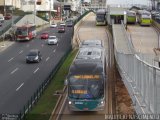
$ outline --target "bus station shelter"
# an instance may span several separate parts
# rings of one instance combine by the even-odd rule
[[[108,13],[107,18],[108,24],[112,25],[113,24],[120,24],[122,19],[122,22],[123,20],[125,25],[126,23],[126,18],[127,20],[126,14],[126,10],[124,8],[120,7],[108,7]]]

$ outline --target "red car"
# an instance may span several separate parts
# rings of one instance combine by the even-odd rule
[[[58,28],[58,32],[61,33],[61,32],[65,32],[65,27],[63,26],[59,26]]]
[[[12,15],[9,13],[8,13],[4,16],[5,20],[8,20],[12,18]]]
[[[40,37],[42,39],[48,39],[49,35],[48,33],[42,33]]]

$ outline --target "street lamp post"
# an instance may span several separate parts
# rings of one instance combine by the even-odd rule
[[[50,3],[49,10],[49,22],[51,25],[51,0],[49,0],[49,5]]]
[[[36,22],[36,0],[34,2],[34,25]]]

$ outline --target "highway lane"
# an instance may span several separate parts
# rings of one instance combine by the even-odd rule
[[[46,79],[50,72],[56,65],[61,58],[68,49],[70,45],[70,43],[72,32],[72,28],[66,27],[66,32],[64,33],[57,33],[57,29],[48,28],[43,31],[49,31],[50,36],[51,35],[55,35],[59,38],[59,42],[58,46],[54,45],[50,46],[46,44],[46,41],[42,40],[39,39],[39,34],[37,38],[31,41],[27,42],[17,42],[10,47],[6,50],[1,53],[0,54],[0,67],[1,65],[0,74],[0,113],[12,113],[14,114],[19,112],[37,89],[42,82]],[[29,50],[35,48],[33,49],[38,49],[41,51],[42,55],[42,60],[40,63],[30,64],[26,64],[25,61],[25,57]]]

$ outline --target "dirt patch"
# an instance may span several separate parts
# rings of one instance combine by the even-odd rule
[[[116,86],[115,86],[116,102],[116,110],[117,114],[124,114],[122,115],[126,114],[131,115],[135,113],[134,107],[132,105],[132,101],[124,84],[119,75],[117,75]]]

